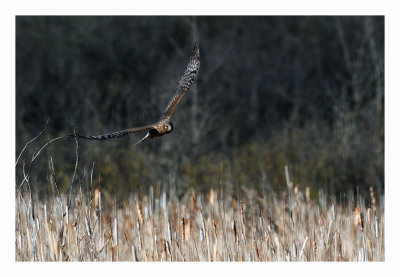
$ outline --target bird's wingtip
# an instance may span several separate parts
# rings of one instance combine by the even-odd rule
[[[194,44],[193,50],[193,54],[195,54],[199,55],[199,49],[197,40]]]
[[[138,144],[150,137],[150,133],[148,131],[147,134],[141,139],[132,146],[134,147]]]
[[[200,58],[200,56],[198,44],[197,40],[194,44],[192,52],[192,59],[196,59],[199,60]]]

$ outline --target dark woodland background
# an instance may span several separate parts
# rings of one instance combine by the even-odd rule
[[[194,42],[199,41],[201,64],[195,83],[180,104],[173,118],[174,130],[171,134],[131,147],[144,133],[107,141],[79,141],[78,181],[88,182],[93,168],[93,184],[117,195],[151,186],[171,187],[183,191],[191,187],[204,190],[214,187],[240,191],[244,187],[267,191],[278,190],[285,185],[284,165],[288,165],[294,183],[302,188],[309,186],[314,196],[322,188],[337,195],[344,195],[350,190],[367,192],[371,185],[378,194],[384,192],[384,17],[280,17],[276,16],[256,17],[68,17],[16,16],[16,155],[44,127],[46,120],[50,118],[45,135],[28,147],[21,159],[27,163],[33,155],[48,139],[77,132],[87,135],[95,135],[155,122],[171,97],[189,58]],[[49,145],[31,169],[36,193],[49,191],[49,160],[53,162],[59,188],[68,192],[75,164],[75,140],[66,138]],[[16,168],[17,183],[21,182],[23,161]]]

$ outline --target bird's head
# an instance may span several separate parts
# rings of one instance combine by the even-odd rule
[[[171,121],[167,121],[163,126],[165,133],[169,133],[173,131],[173,123]]]

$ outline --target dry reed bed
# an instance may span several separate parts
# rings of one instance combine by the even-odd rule
[[[93,192],[82,193],[82,190],[73,197],[73,203],[68,210],[68,196],[55,196],[44,202],[34,201],[28,196],[23,197],[20,193],[16,194],[16,218],[15,257],[17,261],[384,261],[384,210],[382,206],[378,206],[372,188],[368,205],[362,205],[363,201],[356,201],[359,205],[349,202],[342,206],[331,202],[321,192],[318,201],[310,200],[308,189],[304,193],[296,187],[290,187],[281,194],[260,195],[251,190],[244,190],[239,199],[212,189],[207,195],[196,194],[193,190],[178,199],[174,191],[154,193],[152,188],[147,195],[132,194],[122,205],[117,205],[115,199],[97,189]]]

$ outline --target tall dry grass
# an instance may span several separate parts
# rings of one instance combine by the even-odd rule
[[[243,188],[240,196],[226,193],[224,191],[211,189],[207,195],[199,194],[193,190],[179,197],[173,190],[167,191],[151,188],[147,194],[131,194],[124,203],[119,203],[104,191],[88,189],[85,193],[80,188],[78,193],[67,195],[54,194],[46,200],[39,200],[35,197],[17,190],[15,204],[15,261],[385,261],[384,228],[385,222],[383,197],[377,200],[371,187],[369,199],[333,201],[321,191],[317,200],[311,200],[308,189],[301,190],[289,180],[287,171],[287,188],[280,193],[262,194]]]

